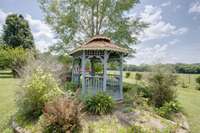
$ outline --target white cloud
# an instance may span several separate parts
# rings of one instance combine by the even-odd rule
[[[152,47],[147,47],[143,45],[144,46],[136,46],[136,52],[135,57],[127,60],[127,63],[130,64],[137,64],[135,65],[144,64],[149,64],[166,63],[173,63],[177,62],[178,59],[174,57],[171,56],[167,51],[171,46],[179,41],[180,40],[175,39],[166,44],[160,45],[162,44],[157,44]]]
[[[162,3],[161,6],[164,7],[171,5],[171,1],[167,1],[169,2]]]
[[[184,27],[180,28],[178,28],[174,25],[170,23],[163,20],[162,13],[162,9],[158,7],[155,7],[151,5],[146,5],[144,11],[140,13],[139,18],[140,16],[141,20],[149,24],[149,26],[139,38],[143,41],[156,39],[172,35],[179,35],[184,33],[188,31],[188,29]]]
[[[28,20],[32,33],[34,37],[35,45],[36,43],[36,48],[43,52],[48,50],[48,47],[55,43],[56,43],[57,40],[55,39],[54,34],[49,26],[50,25],[45,24],[42,20],[36,19],[34,19],[30,16],[32,15],[27,14],[26,16],[25,14],[25,19]],[[2,30],[2,26],[5,22],[6,16],[11,13],[5,12],[4,11],[0,9],[0,30]]]
[[[3,26],[3,25],[5,22],[6,17],[8,13],[3,12],[0,8],[0,33],[1,33]]]
[[[191,13],[200,13],[200,2],[195,2],[197,3],[193,3],[190,7],[188,12]]]
[[[25,17],[26,20],[28,20],[30,26],[35,40],[36,47],[41,51],[42,51],[42,52],[47,50],[49,46],[50,46],[56,42],[57,40],[55,38],[54,34],[49,26],[49,25],[46,24],[42,21],[38,19],[34,19],[30,16],[32,15],[27,14]]]

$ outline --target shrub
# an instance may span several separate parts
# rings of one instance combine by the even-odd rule
[[[33,57],[31,51],[25,50],[22,48],[14,48],[0,47],[0,68],[8,68],[12,70],[14,77],[20,77],[21,75],[20,76],[23,66],[25,66],[27,63],[28,59]]]
[[[34,71],[31,76],[26,78],[25,81],[23,81],[22,89],[18,94],[17,100],[18,112],[21,117],[27,120],[32,120],[36,119],[42,114],[42,110],[44,106],[45,103],[55,97],[63,93],[59,88],[57,83],[50,73],[44,72],[41,68],[40,70],[39,68]]]
[[[77,88],[78,90],[78,85],[74,83],[70,82],[66,82],[64,85],[64,89],[65,91],[69,91],[76,92]]]
[[[167,102],[161,107],[156,109],[156,112],[161,116],[167,118],[171,118],[171,115],[174,113],[180,112],[181,110],[180,104],[176,101],[170,101],[172,102]]]
[[[196,78],[196,83],[198,84],[197,89],[200,90],[200,76]]]
[[[127,92],[134,88],[134,84],[129,83],[125,83],[124,81],[123,86],[123,92]]]
[[[138,73],[136,73],[135,76],[135,80],[139,80],[138,81],[142,79],[142,74]]]
[[[86,110],[91,113],[94,114],[100,115],[102,114],[106,114],[112,112],[112,111],[114,107],[114,102],[111,96],[109,96],[105,93],[103,92],[99,92],[95,95],[87,98],[85,102]]]
[[[124,77],[129,78],[131,74],[129,73],[131,72],[126,72],[126,76]]]
[[[57,98],[52,101],[45,104],[44,111],[44,123],[43,127],[44,133],[55,133],[78,132],[81,130],[81,111],[82,107],[80,103],[72,97],[63,96]]]
[[[151,100],[153,104],[157,107],[162,107],[165,102],[169,102],[175,100],[176,96],[176,92],[175,87],[177,83],[176,80],[177,79],[176,75],[175,75],[171,73],[166,71],[159,68],[157,68],[157,69],[152,75],[149,79],[149,84],[152,89],[152,95]]]
[[[152,94],[151,88],[145,85],[141,84],[137,84],[123,83],[123,92],[125,92],[125,93],[130,91],[133,90],[135,91],[135,93],[139,94],[146,98],[150,98]]]
[[[197,82],[200,86],[200,76],[196,78],[196,84]]]

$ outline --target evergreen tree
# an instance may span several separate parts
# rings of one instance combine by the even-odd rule
[[[6,43],[4,44],[13,48],[19,47],[27,49],[35,48],[34,43],[33,35],[32,35],[27,19],[26,21],[22,15],[12,14],[7,16],[5,23],[3,27],[3,41]]]

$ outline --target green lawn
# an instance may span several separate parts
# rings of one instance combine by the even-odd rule
[[[177,87],[177,90],[178,100],[181,104],[183,108],[184,113],[186,116],[190,125],[190,126],[192,133],[199,133],[200,131],[200,91],[199,91],[195,89],[197,84],[196,84],[195,80],[197,76],[200,76],[200,75],[184,74],[178,74],[178,78],[179,84]],[[132,83],[136,83],[135,78],[135,72],[131,72],[131,76],[127,79],[125,77],[125,81],[128,82]],[[145,76],[143,77],[145,78],[147,77],[147,73],[140,73]],[[189,87],[186,88],[183,88],[182,85],[183,84],[184,84]]]
[[[8,73],[10,72],[4,71],[0,71],[0,132],[7,133],[12,131],[8,128],[7,124],[9,120],[11,115],[16,111],[15,100],[14,102],[15,96],[15,92],[16,92],[19,81],[18,79],[13,79],[11,74]]]

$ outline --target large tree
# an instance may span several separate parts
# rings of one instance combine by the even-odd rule
[[[140,32],[146,25],[137,18],[130,17],[129,11],[138,3],[138,0],[39,0],[41,7],[45,14],[46,22],[52,26],[58,36],[60,41],[57,46],[58,50],[64,49],[78,45],[81,45],[85,39],[97,35],[104,35],[110,37],[115,43],[123,46],[129,48],[130,44],[135,44],[137,41],[137,36]]]
[[[3,27],[3,40],[5,44],[5,45],[9,46],[13,48],[19,47],[27,49],[27,48],[30,49],[36,47],[34,46],[34,42],[33,35],[32,35],[27,19],[26,21],[22,15],[12,14],[7,16],[5,23]]]

